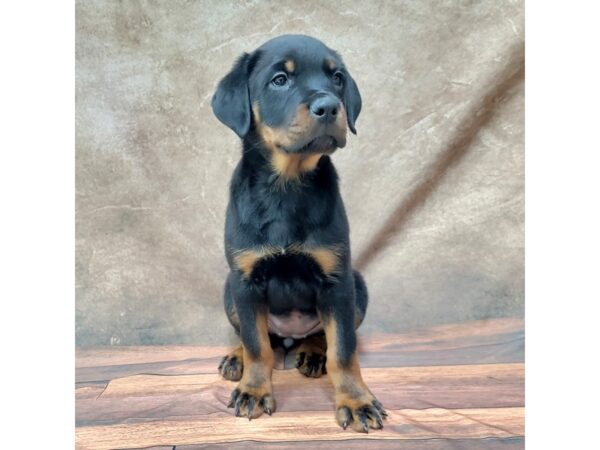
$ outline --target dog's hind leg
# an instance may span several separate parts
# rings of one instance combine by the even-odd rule
[[[218,371],[225,379],[233,381],[238,381],[241,379],[243,372],[243,350],[241,345],[223,357],[218,367]],[[235,330],[237,335],[239,336],[240,330],[239,318],[235,306],[231,290],[230,281],[231,273],[226,282],[224,290],[224,301],[225,311],[228,318]]]
[[[366,284],[363,277],[357,270],[353,271],[355,287],[355,317],[354,326],[356,330],[359,327],[363,321],[366,314],[368,303],[368,293]]]

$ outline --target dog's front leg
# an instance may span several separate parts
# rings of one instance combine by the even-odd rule
[[[242,377],[237,387],[232,393],[228,406],[234,408],[236,416],[248,417],[249,420],[258,417],[264,412],[271,415],[276,406],[272,391],[271,377],[274,358],[268,334],[268,307],[263,289],[256,285],[239,277],[232,285],[233,296],[240,323],[240,333],[243,350],[243,372]]]
[[[333,385],[335,393],[336,421],[345,429],[349,424],[354,430],[368,433],[369,428],[378,429],[383,427],[382,421],[387,415],[381,404],[370,391],[362,379],[356,348],[354,282],[352,276],[347,276],[324,288],[320,293],[318,301],[318,311],[324,326],[327,344],[327,359],[326,368]]]

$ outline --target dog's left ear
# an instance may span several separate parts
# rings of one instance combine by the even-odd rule
[[[251,110],[248,83],[250,54],[244,53],[237,61],[231,70],[219,83],[216,91],[212,99],[211,104],[214,114],[223,123],[237,133],[242,140],[249,130],[251,121]]]
[[[344,89],[343,101],[346,111],[348,125],[352,133],[356,134],[355,123],[360,113],[362,105],[361,96],[357,86],[353,78],[352,78],[348,72]]]

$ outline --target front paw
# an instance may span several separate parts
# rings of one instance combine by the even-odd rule
[[[380,402],[371,395],[367,394],[361,395],[357,397],[353,397],[345,393],[336,394],[336,419],[339,425],[345,429],[350,425],[355,431],[369,433],[369,428],[374,429],[379,429],[383,428],[383,420],[388,416]]]
[[[227,406],[234,409],[235,416],[240,417],[248,417],[249,420],[259,417],[264,412],[270,415],[275,411],[276,407],[275,400],[270,389],[265,386],[251,387],[240,383],[236,389],[231,394],[230,400]]]

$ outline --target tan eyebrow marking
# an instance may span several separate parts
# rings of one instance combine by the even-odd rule
[[[295,64],[293,60],[289,59],[287,60],[286,60],[284,65],[287,72],[289,73],[293,73],[295,69]]]
[[[336,66],[336,64],[334,60],[329,58],[326,58],[325,61],[326,66],[332,71],[335,70]]]

